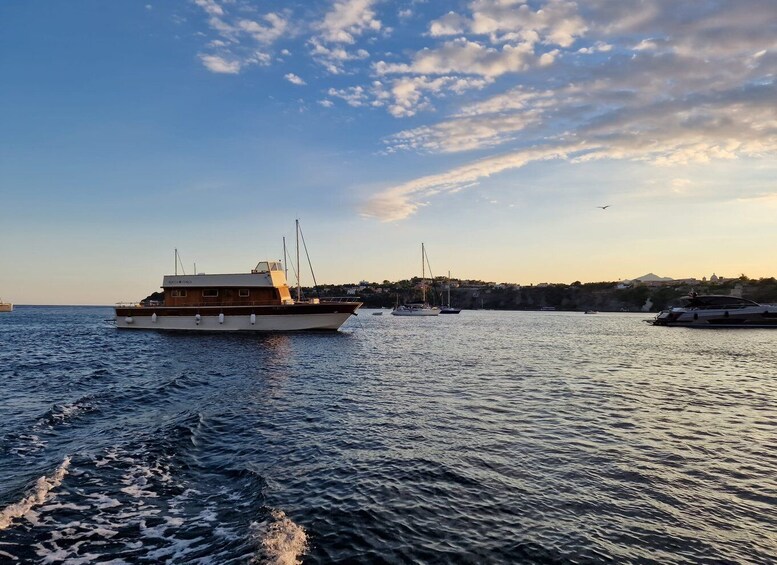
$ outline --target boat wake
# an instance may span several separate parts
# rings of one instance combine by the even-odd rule
[[[30,511],[33,507],[44,503],[49,492],[60,485],[65,475],[70,464],[70,457],[66,456],[62,463],[51,476],[42,476],[37,480],[34,488],[20,501],[12,504],[0,511],[0,530],[4,530],[11,524],[14,519],[22,517]]]
[[[93,396],[89,395],[80,398],[71,403],[55,404],[46,413],[42,415],[37,424],[39,428],[46,429],[52,429],[58,426],[73,421],[82,415],[94,412],[98,410],[96,402]]]
[[[269,519],[259,523],[252,524],[257,538],[261,545],[260,555],[253,562],[273,565],[298,565],[302,563],[300,556],[308,549],[308,539],[304,529],[287,517],[283,511],[275,509],[271,513]]]

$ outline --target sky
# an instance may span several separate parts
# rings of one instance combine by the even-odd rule
[[[293,248],[295,218],[299,219],[319,284],[407,279],[421,274],[420,247],[424,242],[434,275],[516,283],[617,281],[651,273],[669,277],[777,276],[777,3],[772,0],[590,0],[575,2],[564,0],[324,0],[318,1],[198,0],[171,2],[6,0],[0,4],[0,297],[18,304],[108,304],[141,299],[159,287],[163,275],[173,273],[176,247],[188,272],[246,272],[261,260],[282,258],[282,237]],[[313,282],[306,267],[301,282]]]

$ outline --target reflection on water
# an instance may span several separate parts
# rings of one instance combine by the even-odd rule
[[[0,559],[27,562],[116,560],[120,562],[455,562],[774,562],[777,555],[777,379],[776,332],[767,330],[695,330],[647,326],[640,315],[466,311],[458,316],[419,318],[362,315],[339,332],[260,335],[199,335],[117,331],[103,323],[111,311],[98,308],[20,308],[0,322],[0,516],[8,517],[0,535]]]

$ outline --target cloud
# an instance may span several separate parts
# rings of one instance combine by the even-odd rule
[[[376,80],[366,86],[355,86],[342,89],[331,88],[328,92],[329,96],[345,100],[350,106],[357,107],[368,106],[386,108],[390,114],[396,117],[409,117],[424,109],[432,108],[431,96],[445,96],[449,94],[460,94],[468,90],[481,89],[490,84],[488,80],[477,78],[464,78],[447,76],[443,77],[420,77],[408,77],[390,78],[386,80]]]
[[[329,73],[334,75],[343,73],[345,69],[345,63],[349,61],[357,61],[366,59],[370,56],[366,50],[362,49],[349,50],[341,45],[328,46],[323,43],[317,38],[313,38],[308,41],[311,48],[310,52],[314,60],[323,66]]]
[[[456,35],[461,35],[464,31],[467,22],[465,18],[453,12],[451,12],[436,20],[432,21],[429,27],[429,34],[434,37]]]
[[[389,154],[401,151],[452,153],[503,147],[501,156],[482,159],[388,187],[373,196],[365,205],[363,213],[386,220],[404,219],[442,195],[478,185],[490,176],[516,170],[533,161],[552,158],[577,163],[602,159],[642,162],[670,169],[692,164],[730,160],[774,158],[777,153],[777,32],[777,4],[760,0],[741,3],[698,2],[690,6],[662,0],[651,2],[591,0],[576,7],[569,2],[546,2],[533,11],[526,3],[509,0],[471,1],[472,17],[447,16],[438,20],[437,36],[444,31],[485,34],[493,43],[508,41],[503,47],[486,45],[471,38],[460,38],[412,53],[409,62],[379,62],[374,67],[379,76],[434,76],[433,68],[447,76],[469,73],[492,79],[492,85],[523,83],[476,101],[463,104],[436,121],[401,131],[384,139]],[[432,95],[444,96],[444,90],[431,90],[416,103],[430,106]],[[678,178],[670,184],[673,191],[689,190],[686,179]],[[516,14],[527,16],[512,32],[507,29]],[[556,45],[539,56],[538,45]],[[549,55],[548,66],[539,65],[543,55]]]
[[[605,159],[648,162],[663,167],[745,158],[756,158],[777,154],[777,108],[768,94],[773,92],[773,84],[768,87],[737,89],[731,92],[700,96],[691,101],[657,101],[642,107],[630,106],[628,113],[614,108],[610,114],[603,107],[600,114],[590,107],[577,117],[581,122],[572,130],[563,132],[536,145],[458,166],[446,172],[426,176],[391,187],[373,196],[363,209],[364,214],[388,221],[403,219],[414,213],[431,198],[480,181],[493,175],[520,168],[531,162],[548,159],[564,159],[574,163]],[[491,142],[526,125],[520,122],[502,127],[499,121],[476,113],[476,108],[469,108],[470,115],[429,128],[421,128],[399,133],[389,141],[398,147],[403,143],[413,148],[435,149],[449,147],[468,139],[465,132],[472,132],[472,139],[484,139]],[[599,93],[570,87],[566,93],[572,105],[584,105],[583,101]],[[492,102],[482,107],[502,107]],[[567,109],[567,120],[575,111]],[[685,188],[679,180],[675,188]]]
[[[199,57],[206,68],[212,72],[223,74],[236,74],[240,72],[241,64],[239,61],[229,60],[216,55],[209,55],[201,54]]]
[[[194,0],[194,3],[203,9],[207,13],[212,16],[220,16],[224,15],[223,8],[214,0]]]
[[[373,7],[377,0],[338,0],[333,4],[332,8],[316,26],[324,42],[353,44],[357,37],[369,31],[376,32],[380,30],[382,26],[381,21],[377,19]]]
[[[576,2],[561,0],[554,0],[543,3],[535,11],[523,0],[475,0],[470,3],[471,16],[467,17],[451,12],[431,23],[429,32],[433,36],[471,34],[488,36],[492,43],[519,42],[538,43],[568,47],[579,37],[585,34],[588,28],[583,18],[579,15]]]
[[[374,66],[378,75],[407,73],[414,74],[450,74],[455,73],[479,75],[491,79],[498,77],[506,73],[526,70],[536,59],[533,48],[527,44],[514,46],[506,45],[499,49],[485,47],[479,43],[460,38],[446,43],[436,49],[424,49],[415,54],[410,64],[396,64],[380,61]]]
[[[293,84],[301,86],[307,84],[303,79],[293,73],[287,73],[284,77],[286,80]]]
[[[424,204],[426,199],[442,194],[460,191],[464,187],[473,186],[482,179],[506,170],[519,168],[533,161],[565,157],[567,152],[557,148],[525,150],[502,156],[485,159],[457,167],[443,173],[422,177],[387,189],[373,196],[362,208],[363,215],[377,218],[383,221],[394,221],[404,219],[416,212]]]
[[[290,27],[287,12],[278,13],[274,12],[258,15],[251,12],[251,17],[245,17],[246,12],[240,9],[241,5],[226,1],[220,3],[215,0],[194,0],[195,4],[201,8],[208,16],[207,22],[210,29],[218,36],[208,42],[206,52],[198,54],[200,59],[208,70],[218,73],[235,74],[252,65],[268,65],[272,59],[272,55],[267,51],[275,42],[290,35]],[[228,11],[227,7],[235,12]]]
[[[271,44],[286,34],[288,27],[288,21],[277,13],[269,13],[262,16],[258,21],[246,19],[241,19],[237,21],[237,27],[242,31],[248,34],[258,43],[265,45]]]

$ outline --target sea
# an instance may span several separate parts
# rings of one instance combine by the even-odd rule
[[[12,314],[0,314],[0,563],[178,563],[182,564],[477,563],[777,563],[777,330],[658,328],[644,323],[649,314],[610,313],[470,311],[428,318],[394,317],[387,311],[362,310],[337,332],[240,335],[169,333],[115,329],[111,307],[17,307]]]

